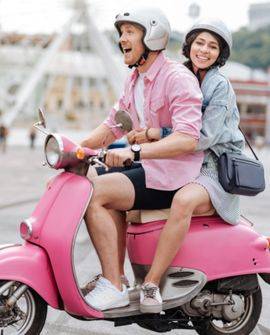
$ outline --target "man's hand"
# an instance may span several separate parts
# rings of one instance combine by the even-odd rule
[[[127,134],[127,139],[130,145],[131,144],[139,144],[146,143],[158,140],[160,139],[160,129],[158,128],[149,128],[147,129],[141,129],[133,130]]]
[[[110,167],[123,167],[125,161],[129,160],[132,162],[134,159],[134,153],[129,149],[131,148],[126,148],[122,149],[112,149],[107,151],[106,157],[105,164]]]

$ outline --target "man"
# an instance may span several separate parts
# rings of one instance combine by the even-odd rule
[[[118,172],[100,175],[93,179],[94,187],[94,193],[86,213],[86,220],[87,226],[101,263],[103,276],[96,281],[96,286],[86,297],[89,304],[95,308],[102,310],[125,306],[129,304],[128,294],[126,288],[122,288],[120,277],[121,252],[117,251],[125,244],[125,211],[132,209],[158,209],[170,207],[172,199],[177,190],[198,176],[202,162],[203,154],[194,152],[198,141],[201,124],[201,93],[196,79],[183,65],[167,60],[161,51],[166,48],[170,33],[170,26],[168,20],[160,10],[153,8],[145,8],[125,12],[116,16],[115,25],[119,33],[119,46],[124,55],[124,61],[130,68],[136,67],[125,83],[124,94],[119,100],[117,108],[112,109],[106,121],[92,132],[89,137],[81,145],[96,148],[107,145],[126,134],[119,129],[111,127],[115,125],[114,115],[118,109],[125,110],[129,113],[133,123],[133,129],[169,126],[173,128],[173,133],[167,137],[156,142],[139,145],[134,145],[129,148],[109,150],[106,157],[106,164],[110,167],[118,167]],[[128,169],[123,167],[126,160],[131,160],[135,162],[142,161]],[[143,289],[141,304],[147,296],[147,290],[153,291],[152,287],[146,285]],[[160,295],[157,288],[155,294]],[[117,225],[113,222],[123,223]]]

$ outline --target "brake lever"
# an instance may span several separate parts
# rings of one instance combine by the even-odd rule
[[[110,169],[109,168],[106,164],[102,162],[96,157],[95,158],[91,158],[90,160],[91,164],[92,162],[100,166],[105,168],[106,172]]]

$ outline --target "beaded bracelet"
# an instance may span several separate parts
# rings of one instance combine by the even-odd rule
[[[147,128],[145,131],[145,136],[148,141],[148,142],[152,142],[154,140],[150,138],[148,133],[150,129],[151,128]]]

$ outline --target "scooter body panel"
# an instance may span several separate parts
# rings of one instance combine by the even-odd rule
[[[15,245],[6,247],[0,250],[0,276],[1,280],[14,280],[25,284],[32,288],[53,308],[60,309],[61,302],[57,287],[49,259],[46,253],[42,248],[26,242],[24,245]]]
[[[245,274],[258,273],[270,273],[270,254],[267,239],[256,232],[242,219],[240,223],[234,226],[226,223],[219,217],[193,217],[189,232],[186,237],[182,246],[171,264],[172,267],[180,267],[196,269],[206,274],[208,281],[228,277]],[[148,265],[152,264],[153,259],[159,236],[165,221],[157,221],[147,224],[133,225],[129,226],[127,246],[131,263],[136,264]]]
[[[34,236],[30,240],[41,245],[47,252],[51,262],[55,278],[66,311],[71,314],[78,315],[91,318],[91,317],[98,318],[103,317],[103,313],[92,308],[86,303],[78,287],[78,283],[76,277],[74,263],[74,247],[76,236],[92,194],[93,189],[92,185],[87,178],[70,173],[64,172],[56,177],[44,195],[31,217],[34,222],[33,226]]]

